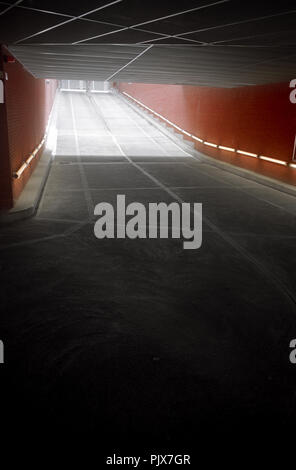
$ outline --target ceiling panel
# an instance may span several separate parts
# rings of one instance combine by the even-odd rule
[[[287,32],[292,35],[293,30],[295,30],[296,20],[296,10],[295,12],[274,17],[265,18],[258,21],[254,21],[236,24],[231,24],[210,28],[197,32],[183,35],[182,38],[188,38],[208,43],[217,42],[229,42],[236,39],[238,44],[241,43],[240,38],[250,38],[253,36],[265,36],[272,35],[277,32]]]
[[[20,6],[44,10],[49,11],[56,12],[73,16],[77,16],[98,8],[105,6],[108,2],[105,0],[85,0],[77,2],[70,0],[24,0]]]
[[[174,14],[179,12],[197,8],[212,3],[208,0],[184,0],[181,2],[177,0],[166,1],[162,0],[124,0],[116,4],[112,5],[106,9],[90,14],[87,18],[103,21],[118,22],[125,26],[130,26],[153,20],[162,17]]]
[[[152,83],[182,83],[198,85],[231,87],[292,80],[296,75],[296,8],[295,1],[268,2],[264,1],[210,0],[107,0],[64,1],[50,0],[23,0],[15,7],[13,1],[0,2],[0,42],[5,43],[27,69],[37,77],[77,78],[124,80]]]
[[[63,43],[71,43],[76,42],[82,40],[91,36],[96,36],[105,34],[114,31],[115,27],[107,24],[103,24],[92,22],[88,22],[81,20],[77,20],[64,24],[62,28],[55,28],[48,31],[42,34],[42,43],[54,43],[58,42]],[[27,43],[33,44],[36,43],[40,43],[41,36],[38,35],[21,42],[24,44]]]
[[[240,2],[236,0],[232,1],[213,3],[208,2],[207,7],[155,22],[149,24],[149,29],[156,32],[162,32],[168,34],[180,34],[192,31],[198,31],[234,23],[247,23],[251,26],[253,21],[257,22],[259,18],[264,18],[273,15],[280,15],[291,10],[295,9],[295,2],[284,2],[277,4],[270,2]]]
[[[16,8],[13,8],[5,13],[0,15],[0,43],[8,44],[13,43],[28,36],[32,35],[51,27],[55,26],[63,21],[60,16],[46,14],[46,13]]]
[[[124,44],[136,44],[143,41],[152,41],[155,39],[159,38],[159,36],[150,32],[148,33],[144,31],[137,31],[132,29],[128,29],[114,34],[112,34],[112,43],[117,44],[123,43]],[[99,38],[100,43],[110,43],[110,35],[106,35]],[[93,43],[98,44],[98,38],[95,38],[85,42],[85,44],[89,43]]]

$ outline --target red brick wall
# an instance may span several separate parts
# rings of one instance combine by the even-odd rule
[[[259,86],[251,86],[231,89],[168,85],[133,84],[119,83],[118,87],[120,91],[124,91],[159,113],[185,130],[203,139],[214,143],[263,155],[290,162],[292,158],[294,140],[296,132],[296,104],[292,104],[289,99],[290,89],[288,83]],[[197,149],[215,158],[291,183],[296,185],[296,170],[249,157],[241,156],[221,150],[208,147],[195,141]]]
[[[11,174],[18,169],[43,138],[48,119],[52,106],[57,85],[56,80],[44,80],[34,78],[17,60],[13,63],[4,63],[4,70],[7,74],[8,78],[5,82],[5,101],[7,120],[9,155],[9,162]],[[29,168],[27,168],[17,180],[10,178],[12,192],[14,201],[18,198],[22,190],[25,186],[37,163],[42,152],[42,148],[33,161]],[[9,54],[5,47],[2,47],[2,54]]]

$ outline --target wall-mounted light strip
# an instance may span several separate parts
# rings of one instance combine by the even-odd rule
[[[237,150],[233,148],[225,146],[215,144],[204,140],[186,131],[170,121],[160,114],[153,110],[147,106],[127,93],[125,92],[121,92],[135,102],[156,116],[160,118],[179,131],[205,145],[223,150],[237,153],[241,155],[248,156],[255,158],[259,158],[269,162],[291,167],[291,168],[296,169],[296,164],[288,163],[284,161],[277,159],[260,155],[250,152],[242,150]],[[296,135],[295,137],[295,146],[296,144]]]
[[[235,149],[233,148],[228,147],[220,145],[219,144],[218,148],[224,150],[232,152],[235,152]]]
[[[296,161],[296,134],[294,140],[293,152],[292,157],[292,161]]]
[[[174,127],[178,130],[182,132],[183,131],[182,128],[178,127],[180,126],[175,125]]]
[[[258,157],[258,155],[254,153],[249,152],[241,150],[236,150],[236,152],[243,155],[250,156],[256,158]]]
[[[198,137],[197,137],[193,135],[191,135],[192,138],[202,143],[203,143],[203,140]]]
[[[208,146],[214,147],[217,148],[218,146],[219,145],[210,142],[204,141],[203,143]]]
[[[160,114],[150,108],[142,103],[138,100],[133,97],[127,93],[125,92],[122,93],[125,95],[141,106],[170,125],[179,131],[190,137],[194,138],[197,140],[202,141],[201,139],[197,138],[177,125],[170,121],[166,118]]]
[[[18,171],[13,174],[14,179],[15,178],[19,178],[24,171],[28,166],[29,165],[25,162],[19,169]]]
[[[26,164],[29,165],[34,158],[36,154],[33,154],[27,159]]]
[[[288,163],[284,161],[276,159],[273,158],[260,155],[259,158],[263,160],[278,164],[286,166],[288,165]]]
[[[30,164],[37,154],[41,148],[44,144],[46,139],[47,134],[45,134],[41,142],[40,143],[29,156],[27,159],[16,172],[13,173],[13,178],[16,179],[20,178],[20,177],[25,170],[27,168],[31,165]]]
[[[13,178],[16,179],[20,178],[21,174],[23,173],[25,169],[29,167],[32,161],[38,153],[44,144],[46,140],[48,135],[51,122],[51,118],[53,111],[53,106],[48,117],[47,124],[45,130],[44,136],[39,144],[28,157],[26,160],[17,171],[12,174]]]

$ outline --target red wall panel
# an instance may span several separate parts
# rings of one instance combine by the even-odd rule
[[[250,86],[230,89],[172,85],[136,84],[118,83],[118,89],[129,94],[165,117],[185,130],[203,139],[217,144],[235,148],[285,161],[291,162],[296,131],[296,105],[291,103],[289,99],[290,89],[288,83],[259,86]],[[291,183],[296,185],[296,170],[271,163],[208,147],[195,141],[196,147],[201,151],[211,156],[254,171]]]
[[[12,173],[18,170],[31,153],[39,144],[43,138],[56,91],[57,83],[55,80],[51,80],[35,79],[17,60],[13,63],[4,63],[4,71],[9,79],[5,81],[5,104],[6,108],[9,154],[10,178],[13,200],[17,199],[27,182],[35,167],[42,152],[41,149],[28,168],[24,171],[19,179],[12,179]],[[2,55],[9,54],[7,50],[2,46]]]

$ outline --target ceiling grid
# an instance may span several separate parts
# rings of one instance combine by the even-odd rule
[[[169,0],[86,0],[82,1],[32,0],[7,1],[0,3],[0,43],[6,44],[10,50],[34,76],[42,78],[108,80],[113,78],[119,81],[151,83],[185,84],[207,86],[230,87],[288,81],[296,76],[296,9],[294,1],[269,2],[263,1],[242,2],[235,0]]]

